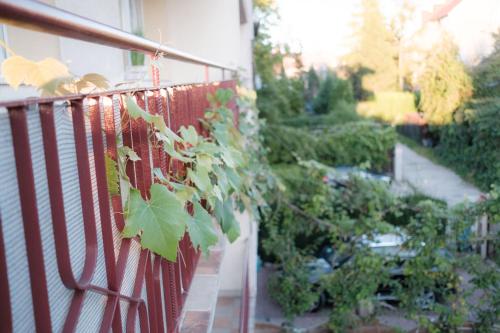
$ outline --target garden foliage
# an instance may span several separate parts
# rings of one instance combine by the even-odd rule
[[[344,165],[353,166],[368,163],[371,169],[379,171],[390,169],[391,152],[395,144],[396,136],[393,128],[370,122],[350,122],[344,124],[332,126],[323,130],[309,131],[305,129],[296,128],[280,125],[271,125],[265,128],[263,132],[265,146],[269,149],[268,158],[270,163],[294,163],[299,159],[305,160],[314,159],[331,166],[340,166]]]
[[[483,188],[488,190],[491,184],[500,184],[500,97],[495,98],[488,98],[476,99],[468,103],[461,109],[455,113],[453,123],[440,128],[440,142],[435,151],[447,162],[463,173],[467,174],[471,177]]]
[[[279,268],[269,286],[271,294],[283,308],[288,318],[292,318],[307,311],[321,293],[326,293],[332,302],[329,327],[333,332],[344,332],[350,327],[355,327],[363,319],[355,314],[360,304],[377,303],[375,296],[380,285],[391,286],[400,300],[409,317],[417,320],[431,332],[453,332],[465,322],[468,311],[476,314],[481,332],[488,332],[499,315],[498,296],[500,285],[500,273],[471,252],[464,252],[464,232],[471,229],[477,217],[485,213],[494,221],[499,221],[498,192],[491,192],[489,200],[477,205],[463,205],[450,210],[442,203],[420,195],[404,198],[392,196],[385,183],[351,177],[344,186],[332,187],[322,182],[323,174],[328,168],[316,162],[302,162],[300,166],[281,166],[275,171],[288,190],[273,192],[269,199],[272,213],[263,217],[260,230],[261,245],[260,252],[262,257],[277,264]],[[405,281],[390,279],[388,268],[401,261],[398,257],[386,257],[374,252],[360,241],[384,233],[403,233],[407,236],[403,247],[416,255],[405,260],[403,265]],[[305,274],[306,264],[318,256],[325,246],[333,248],[338,254],[352,257],[349,261],[325,276],[318,284],[307,283]],[[421,296],[431,291],[439,302],[430,305],[438,320],[430,322],[417,301]],[[468,295],[477,290],[488,290],[479,305],[465,303]],[[473,276],[470,290],[461,289],[459,270],[465,271]],[[465,241],[470,246],[479,240],[471,237]],[[301,285],[300,294],[295,289]]]

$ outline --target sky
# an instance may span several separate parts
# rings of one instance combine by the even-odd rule
[[[272,39],[276,42],[289,44],[294,52],[301,49],[305,65],[316,64],[327,64],[334,67],[343,55],[348,52],[352,44],[352,29],[353,15],[359,11],[360,0],[277,0],[280,16],[279,22],[270,29]],[[500,0],[464,0],[455,8],[453,14],[442,23],[451,32],[460,49],[461,56],[466,63],[472,63],[477,62],[481,55],[491,51],[491,32],[496,31],[500,25]],[[379,0],[382,11],[388,20],[397,13],[402,2],[401,0]],[[412,0],[417,9],[415,20],[419,25],[422,11],[430,11],[436,3],[442,2],[444,0]]]

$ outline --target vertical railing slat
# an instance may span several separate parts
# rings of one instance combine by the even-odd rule
[[[24,228],[24,233],[29,266],[30,280],[36,328],[38,332],[47,332],[51,331],[51,319],[43,254],[42,242],[41,238],[37,206],[34,177],[32,165],[26,110],[24,107],[17,107],[8,109],[12,132],[18,184],[21,201],[21,206]]]

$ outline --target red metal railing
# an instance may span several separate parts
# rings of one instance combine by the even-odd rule
[[[187,234],[181,242],[177,263],[169,262],[147,250],[141,249],[137,239],[121,239],[120,232],[125,225],[121,195],[110,196],[106,179],[105,155],[116,161],[118,148],[123,144],[133,148],[142,160],[128,163],[125,170],[133,186],[137,187],[146,199],[153,179],[152,168],[161,168],[164,173],[170,172],[168,158],[161,148],[149,142],[147,124],[143,121],[129,119],[123,98],[130,91],[116,91],[98,95],[76,96],[47,99],[33,99],[0,104],[8,112],[0,115],[0,127],[8,129],[1,136],[5,160],[14,157],[15,162],[10,167],[0,163],[0,176],[9,175],[17,180],[17,184],[4,183],[4,191],[0,193],[0,331],[97,331],[106,332],[110,331],[177,332],[183,304],[200,254],[193,249]],[[193,125],[201,132],[201,125],[199,121],[208,105],[206,95],[219,87],[235,89],[235,81],[227,81],[219,84],[190,85],[147,89],[132,92],[138,104],[150,113],[163,115],[167,124],[175,131],[182,125]],[[5,251],[20,241],[24,244],[26,255]],[[72,172],[75,167],[77,177],[69,184],[67,174]],[[17,287],[23,280],[30,288],[30,292]],[[10,193],[13,197],[18,193],[19,200],[8,201],[6,195]],[[72,187],[78,189],[75,196],[70,193]],[[14,232],[23,229],[23,235]],[[23,227],[13,228],[22,222]],[[27,262],[24,267],[18,262]]]

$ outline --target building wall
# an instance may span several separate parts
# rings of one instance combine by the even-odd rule
[[[251,0],[182,0],[132,0],[142,5],[143,32],[145,37],[205,59],[225,65],[241,69],[242,82],[250,88],[252,80],[252,47],[253,29]],[[59,59],[67,65],[72,73],[81,75],[92,72],[102,74],[113,84],[131,80],[135,82],[144,80],[143,84],[150,85],[149,57],[146,57],[146,66],[131,68],[127,51],[13,27],[5,26],[5,33],[8,44],[17,54],[35,60],[41,60],[47,57]],[[44,0],[49,4],[74,13],[131,32],[129,14],[130,0],[88,0],[84,1],[64,0]],[[162,83],[173,84],[192,82],[201,82],[205,80],[205,67],[163,59],[158,62],[161,67],[160,78]],[[37,95],[36,90],[25,86],[15,92],[0,79],[0,100],[20,98]],[[222,79],[222,71],[218,69],[209,69],[209,81]],[[240,25],[240,2],[245,7],[247,22]],[[225,78],[231,77],[226,71]]]
[[[144,15],[147,19],[145,23],[144,32],[146,37],[153,40],[157,40],[166,45],[210,60],[225,65],[242,69],[241,73],[244,83],[251,84],[252,72],[252,48],[251,41],[253,37],[252,8],[250,0],[241,1],[247,13],[248,22],[240,25],[240,15],[239,0],[214,0],[210,1],[196,0],[179,1],[175,0],[153,0],[144,2]],[[196,82],[205,80],[205,70],[203,66],[188,64],[170,60],[161,60],[160,77],[167,82]],[[222,71],[218,69],[209,69],[209,80],[222,80]],[[225,78],[229,78],[229,73],[225,73]],[[207,13],[215,13],[208,16]]]

